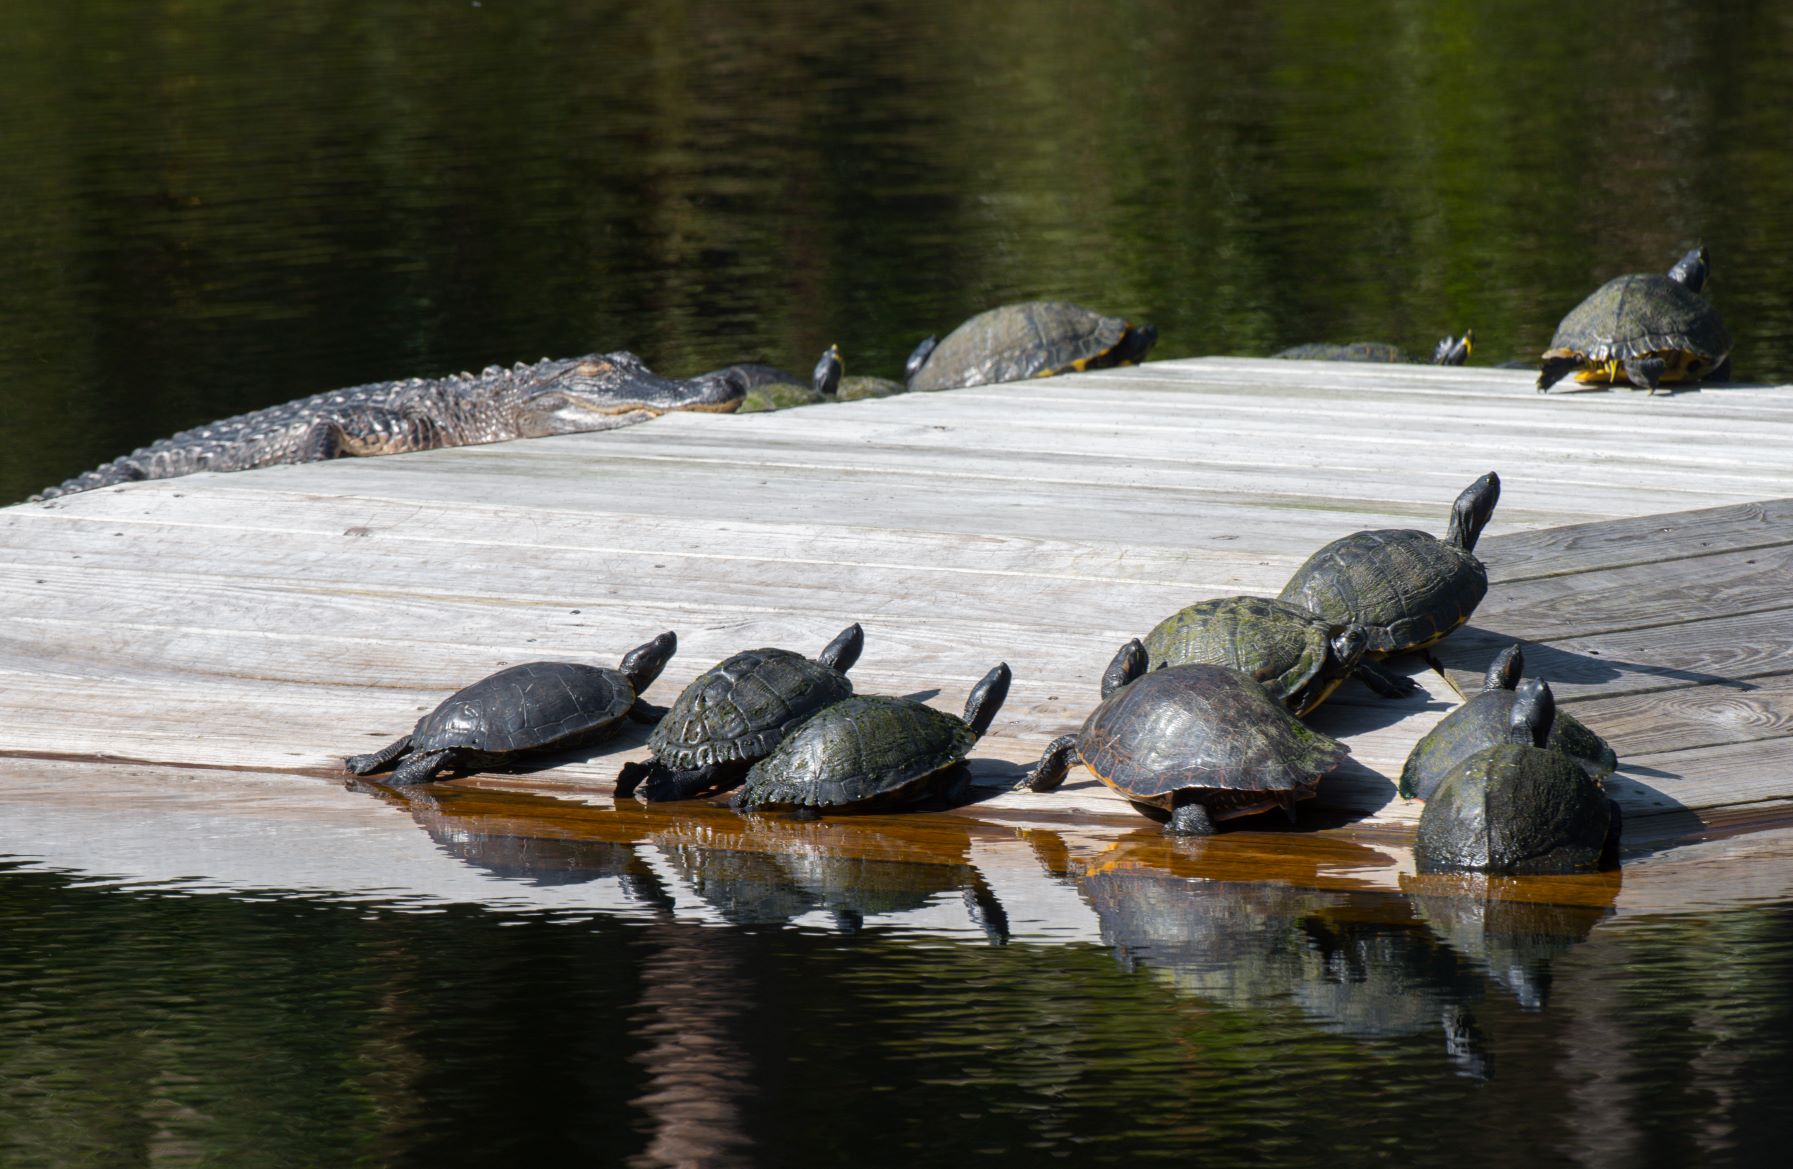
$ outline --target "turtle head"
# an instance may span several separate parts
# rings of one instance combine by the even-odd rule
[[[1147,672],[1149,659],[1140,639],[1134,638],[1119,649],[1104,672],[1101,681],[1101,696],[1105,698]]]
[[[1499,499],[1500,481],[1497,473],[1491,471],[1473,483],[1461,493],[1453,505],[1452,515],[1446,541],[1468,552],[1473,550],[1481,532],[1490,518]]]
[[[677,648],[676,632],[667,631],[630,651],[622,659],[619,668],[630,680],[638,694],[645,690],[660,675]]]
[[[1541,747],[1545,747],[1555,716],[1555,701],[1548,684],[1536,679],[1521,682],[1516,691],[1515,700],[1509,719],[1507,741],[1511,743]]]
[[[1111,353],[1116,365],[1138,364],[1143,361],[1158,339],[1158,331],[1155,325],[1149,324],[1129,325],[1126,333]]]
[[[862,627],[858,623],[854,623],[839,633],[821,652],[816,659],[818,664],[844,674],[856,663],[863,649],[864,639]]]
[[[967,700],[963,714],[964,720],[978,736],[984,735],[1006,698],[1012,675],[1007,663],[1000,663],[986,674],[972,690]]]
[[[1669,278],[1687,287],[1690,291],[1700,292],[1709,274],[1709,256],[1703,244],[1687,252],[1668,272]]]
[[[931,335],[918,344],[906,359],[904,369],[904,378],[906,382],[913,379],[926,362],[938,343],[938,337]]]
[[[832,344],[818,359],[812,373],[812,384],[814,389],[825,398],[832,399],[836,397],[844,368],[838,344]]]
[[[1473,343],[1473,330],[1466,330],[1461,338],[1446,337],[1440,340],[1435,347],[1432,358],[1432,364],[1442,366],[1464,366],[1471,354]]]
[[[1351,623],[1336,628],[1330,638],[1329,643],[1337,671],[1341,674],[1349,673],[1360,663],[1369,645],[1369,631],[1361,624]]]
[[[534,437],[609,429],[676,410],[731,412],[740,407],[748,388],[746,375],[735,367],[685,380],[661,377],[632,353],[620,351],[514,368],[505,375],[515,381],[518,392],[512,402],[513,422],[519,436]]]
[[[1502,650],[1490,664],[1485,677],[1484,690],[1516,690],[1523,675],[1524,667],[1524,656],[1519,643],[1515,643]]]

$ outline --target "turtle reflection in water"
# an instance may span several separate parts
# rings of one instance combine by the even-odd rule
[[[1479,964],[1525,1011],[1543,1010],[1549,1003],[1553,961],[1590,936],[1596,924],[1613,914],[1612,901],[1620,887],[1616,872],[1598,892],[1600,900],[1589,904],[1556,904],[1500,897],[1498,886],[1506,879],[1478,874],[1402,875],[1402,887],[1421,920],[1458,954]]]

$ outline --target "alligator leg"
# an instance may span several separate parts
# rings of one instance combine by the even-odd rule
[[[384,769],[392,765],[393,761],[410,750],[411,736],[407,734],[386,747],[376,752],[348,757],[343,761],[348,770],[358,775],[363,775]]]
[[[1421,689],[1420,685],[1409,677],[1399,674],[1366,659],[1360,662],[1354,671],[1354,676],[1379,695],[1386,698],[1399,698],[1416,692]]]
[[[464,753],[455,747],[436,751],[420,752],[412,755],[399,765],[387,782],[392,786],[408,786],[432,781],[440,772],[454,769],[464,760]]]
[[[315,418],[299,442],[296,458],[299,462],[324,461],[345,457],[398,453],[434,449],[445,445],[437,425],[430,419],[379,406],[363,406]]]

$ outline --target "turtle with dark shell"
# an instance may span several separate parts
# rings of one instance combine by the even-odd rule
[[[1335,768],[1349,752],[1343,744],[1306,727],[1261,685],[1240,671],[1222,666],[1195,664],[1148,671],[1146,650],[1137,638],[1121,648],[1103,681],[1103,702],[1089,715],[1079,732],[1052,741],[1026,783],[1034,792],[1050,792],[1061,785],[1073,761],[1079,761],[1148,816],[1169,813],[1164,832],[1174,835],[1212,835],[1216,822],[1281,807],[1293,819],[1296,801],[1312,797],[1321,777]]]
[[[744,371],[750,383],[740,408],[739,413],[764,412],[836,400],[844,368],[838,345],[831,345],[817,360],[807,384],[798,376],[774,367],[751,364],[732,366],[721,372]]]
[[[1472,551],[1499,498],[1500,480],[1492,470],[1465,489],[1455,501],[1446,538],[1411,529],[1362,530],[1327,544],[1301,564],[1278,596],[1331,622],[1362,624],[1369,635],[1368,654],[1376,658],[1431,646],[1465,622],[1487,592],[1487,571]]]
[[[1452,710],[1414,746],[1405,763],[1398,786],[1400,796],[1427,800],[1454,766],[1476,753],[1506,740],[1524,666],[1522,649],[1516,643],[1501,652],[1488,669],[1483,690]],[[1612,772],[1618,765],[1612,746],[1573,716],[1559,710],[1552,721],[1546,746],[1564,752],[1596,778]]]
[[[1249,674],[1298,716],[1316,709],[1346,678],[1354,674],[1382,695],[1393,698],[1417,690],[1415,682],[1364,661],[1369,635],[1360,625],[1332,623],[1296,606],[1270,598],[1234,596],[1206,600],[1186,607],[1159,623],[1143,640],[1150,669],[1197,663],[1227,666]]]
[[[1427,801],[1416,832],[1414,854],[1418,871],[1472,871],[1505,874],[1540,874],[1590,871],[1616,864],[1621,821],[1618,805],[1606,795],[1602,785],[1565,753],[1545,747],[1554,717],[1554,700],[1547,685],[1530,679],[1519,686],[1509,720],[1507,740],[1476,753],[1450,769]]]
[[[853,685],[846,675],[863,651],[863,631],[857,622],[842,631],[812,660],[792,651],[774,648],[750,649],[730,656],[689,683],[650,736],[651,763],[626,763],[617,776],[616,796],[627,799],[639,787],[648,802],[695,798],[739,786],[752,764],[770,754],[787,732],[818,711],[853,694]]]
[[[1629,384],[1655,393],[1661,384],[1696,381],[1712,376],[1726,361],[1733,342],[1717,310],[1700,294],[1709,270],[1709,258],[1703,246],[1688,251],[1667,274],[1630,274],[1608,281],[1562,318],[1549,348],[1542,355],[1537,387],[1541,393],[1570,373],[1582,384]]]
[[[1397,346],[1383,342],[1354,342],[1345,344],[1325,343],[1311,343],[1294,346],[1272,354],[1272,359],[1399,364],[1423,364],[1427,363]],[[1461,366],[1466,364],[1473,348],[1473,330],[1467,330],[1460,338],[1444,337],[1435,346],[1428,363],[1440,366]]]
[[[1055,301],[1032,301],[998,307],[972,317],[924,352],[920,346],[909,360],[908,387],[914,391],[933,391],[992,384],[1135,363],[1143,360],[1157,338],[1156,328],[1105,315],[1074,304]]]
[[[676,650],[677,636],[670,630],[627,653],[616,669],[564,662],[531,662],[503,669],[455,693],[418,721],[413,731],[380,751],[346,758],[345,766],[359,776],[394,769],[387,783],[400,787],[428,782],[441,773],[507,767],[524,755],[585,745],[613,735],[625,717],[651,723],[665,712],[642,701],[639,694],[658,677]]]
[[[963,775],[957,766],[987,729],[1007,696],[1011,675],[1007,664],[998,664],[971,690],[961,719],[910,698],[885,696],[853,696],[828,706],[791,731],[771,754],[753,765],[735,805],[741,811],[792,810],[798,819],[816,819],[825,811],[874,811],[910,805],[947,792]]]

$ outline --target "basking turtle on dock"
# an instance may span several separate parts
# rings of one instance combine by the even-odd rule
[[[825,708],[792,730],[769,756],[752,765],[735,806],[742,811],[790,809],[798,819],[816,819],[825,811],[870,811],[912,804],[947,791],[962,774],[956,768],[987,729],[1007,695],[1011,676],[1007,664],[998,664],[971,691],[960,719],[912,699],[886,696],[852,696]]]
[[[739,412],[746,413],[774,411],[787,408],[836,400],[843,373],[843,365],[838,345],[832,345],[820,355],[807,385],[798,376],[774,367],[750,364],[728,367],[704,376],[714,376],[734,370],[747,371],[751,381]]]
[[[671,630],[630,651],[615,669],[564,662],[531,662],[503,669],[455,693],[418,721],[413,731],[378,752],[348,757],[344,765],[358,776],[395,768],[387,783],[400,787],[428,782],[444,771],[466,771],[509,766],[518,756],[584,745],[613,735],[625,717],[651,722],[665,712],[641,702],[639,694],[658,677],[676,650],[677,637]]]
[[[1405,763],[1398,786],[1400,796],[1427,800],[1446,776],[1459,762],[1480,751],[1507,740],[1524,664],[1522,651],[1516,643],[1502,651],[1488,668],[1484,689],[1450,712],[1414,746]],[[1567,754],[1596,778],[1611,772],[1618,766],[1612,746],[1574,717],[1559,710],[1552,719],[1546,746]]]
[[[1466,488],[1454,503],[1447,536],[1443,540],[1414,529],[1363,530],[1326,544],[1298,568],[1279,594],[1280,599],[1315,613],[1330,622],[1362,624],[1369,634],[1368,654],[1378,658],[1431,646],[1465,622],[1487,592],[1487,571],[1472,551],[1499,498],[1499,476],[1491,471]]]
[[[911,391],[935,391],[1014,381],[1141,362],[1157,339],[1157,328],[1101,314],[1071,303],[1052,301],[1032,301],[998,307],[972,317],[930,348],[926,341],[909,357],[907,381]]]
[[[1323,702],[1345,678],[1354,674],[1385,697],[1398,697],[1418,689],[1411,680],[1363,661],[1369,635],[1360,625],[1333,623],[1297,606],[1269,598],[1236,595],[1191,604],[1161,622],[1142,640],[1151,669],[1190,664],[1219,665],[1237,669],[1254,678],[1298,716],[1309,713]]]
[[[772,752],[786,733],[818,711],[851,695],[854,687],[846,675],[863,650],[863,632],[857,622],[841,632],[812,661],[795,652],[774,648],[752,649],[735,654],[698,676],[684,689],[649,738],[652,763],[625,763],[616,780],[616,796],[627,799],[639,785],[648,802],[687,799],[730,789],[741,783],[751,765]]]
[[[1089,715],[1079,733],[1053,740],[1027,781],[1032,791],[1049,792],[1061,785],[1072,762],[1077,760],[1142,811],[1168,812],[1167,835],[1211,835],[1216,822],[1281,807],[1293,820],[1296,801],[1312,797],[1321,777],[1336,768],[1348,752],[1343,744],[1307,728],[1261,685],[1238,670],[1212,665],[1183,665],[1148,671],[1145,647],[1136,639],[1121,648],[1103,681],[1103,702]]]
[[[1443,366],[1463,366],[1470,356],[1473,344],[1473,330],[1467,330],[1460,338],[1446,337],[1437,342],[1429,362],[1423,361],[1397,346],[1382,342],[1356,342],[1344,344],[1322,343],[1308,343],[1287,348],[1271,355],[1273,359],[1402,364],[1429,364]]]
[[[1549,347],[1542,355],[1537,387],[1541,393],[1570,373],[1581,383],[1615,385],[1625,382],[1654,394],[1661,384],[1700,380],[1713,375],[1726,361],[1733,342],[1717,310],[1700,293],[1709,271],[1709,258],[1703,246],[1687,252],[1667,274],[1631,274],[1609,280],[1563,318]]]
[[[1420,872],[1462,870],[1506,874],[1570,873],[1609,867],[1616,863],[1621,821],[1619,807],[1574,758],[1546,746],[1556,709],[1548,685],[1531,679],[1520,685],[1510,714],[1506,741],[1482,750],[1457,764],[1447,773],[1427,801],[1416,832],[1414,856]]]

